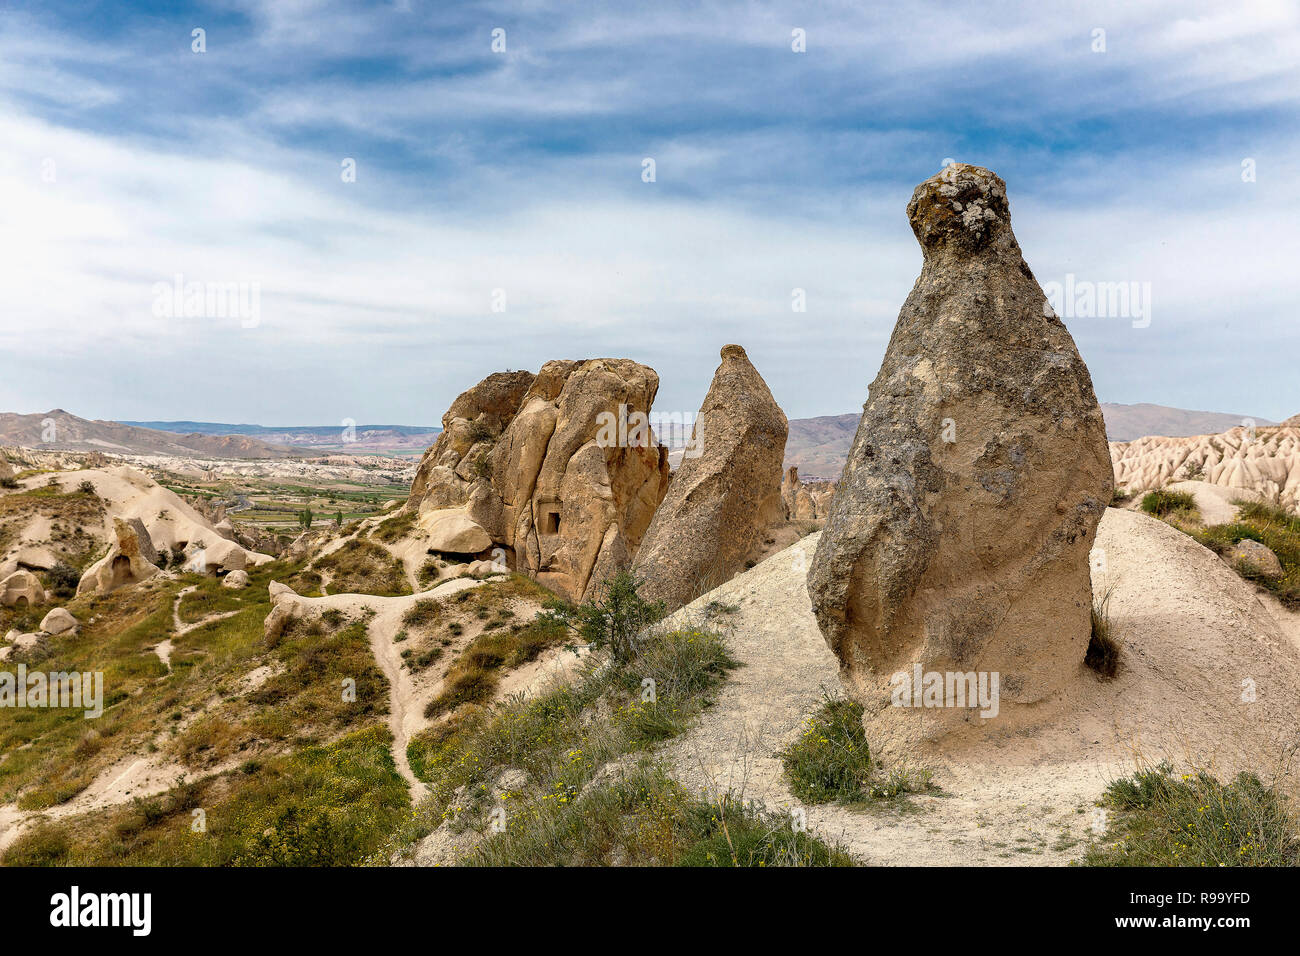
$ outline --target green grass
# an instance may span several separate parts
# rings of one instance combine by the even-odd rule
[[[406,788],[392,762],[389,731],[376,723],[324,744],[269,758],[210,778],[185,784],[164,794],[99,812],[40,826],[14,842],[3,858],[6,865],[154,865],[179,866],[278,865],[356,865],[375,855],[391,832],[410,815]],[[202,810],[205,829],[195,832],[195,810]]]
[[[405,613],[402,620],[404,625],[415,628],[427,628],[441,617],[443,612],[442,602],[434,597],[416,601]]]
[[[527,865],[628,862],[676,863],[686,850],[714,831],[679,829],[655,837],[655,827],[685,825],[671,820],[674,807],[699,806],[647,764],[636,771],[653,783],[643,795],[618,784],[616,775],[596,781],[598,772],[612,761],[642,759],[659,743],[689,728],[734,665],[719,634],[681,629],[643,640],[635,658],[615,665],[589,665],[574,683],[560,685],[528,700],[511,699],[493,708],[466,707],[411,741],[408,752],[414,772],[431,784],[430,826],[444,820],[458,829],[485,829],[494,804],[494,782],[506,767],[523,772],[529,784],[503,801],[507,808],[507,831],[490,835],[467,862]],[[568,833],[573,839],[559,842],[546,834]],[[777,859],[779,839],[773,838],[772,860]],[[763,816],[757,826],[772,822]]]
[[[598,866],[615,864],[641,866],[853,866],[853,861],[844,851],[797,830],[789,814],[769,813],[729,795],[713,803],[691,796],[657,767],[641,765],[623,778],[574,798],[566,788],[517,809],[510,807],[505,818],[505,832],[488,839],[462,861],[465,866]]]
[[[399,512],[379,523],[371,533],[376,538],[386,543],[393,543],[407,536],[413,528],[418,515],[413,511]]]
[[[352,539],[332,553],[316,560],[315,568],[330,572],[331,578],[329,586],[332,593],[359,593],[387,596],[411,594],[401,563],[380,545],[361,539]]]
[[[1196,506],[1194,498],[1190,493],[1164,490],[1156,490],[1146,493],[1143,497],[1140,504],[1141,509],[1149,514],[1159,517],[1166,517],[1177,511],[1196,512]]]
[[[791,792],[803,802],[811,804],[837,803],[860,806],[898,799],[906,794],[934,790],[929,773],[899,765],[887,771],[872,760],[863,725],[863,708],[855,702],[828,697],[813,715],[807,717],[802,735],[780,754]]]
[[[425,717],[432,719],[466,704],[483,704],[491,701],[496,694],[500,673],[536,659],[544,650],[564,643],[569,635],[567,629],[550,619],[539,617],[529,624],[516,626],[509,630],[490,630],[476,637],[449,669],[444,679],[443,690],[428,703],[425,710]]]
[[[531,700],[513,700],[491,710],[469,708],[413,741],[408,751],[414,771],[432,784],[431,826],[442,820],[457,830],[488,830],[486,837],[457,861],[462,864],[497,866],[664,865],[718,866],[853,865],[847,853],[801,831],[789,815],[770,813],[729,793],[711,801],[689,794],[654,762],[653,746],[687,729],[735,665],[719,635],[695,629],[658,634],[640,642],[633,659],[588,668],[575,684],[559,686]],[[525,784],[503,792],[495,784],[506,767],[520,772]],[[487,826],[495,811],[502,826],[498,833]],[[626,767],[623,772],[601,773],[615,761]]]
[[[1237,521],[1190,532],[1201,543],[1221,556],[1226,554],[1240,541],[1250,539],[1266,546],[1277,556],[1283,569],[1283,577],[1268,577],[1244,566],[1234,566],[1239,574],[1273,593],[1285,607],[1293,610],[1300,609],[1300,516],[1279,507],[1259,502],[1238,502]]]
[[[364,620],[347,620],[332,616],[314,620],[301,619],[291,622],[269,648],[268,660],[279,672],[247,694],[235,695],[202,713],[170,743],[170,749],[184,765],[205,769],[241,754],[251,754],[268,747],[313,744],[350,729],[359,722],[388,713],[387,684],[370,651]],[[355,701],[344,698],[343,681],[355,682]]]
[[[1090,866],[1300,866],[1300,837],[1295,820],[1281,796],[1253,773],[1240,773],[1228,784],[1201,770],[1178,774],[1169,763],[1162,763],[1111,783],[1103,795],[1102,805],[1112,810],[1112,823],[1104,841],[1091,846],[1081,862]]]
[[[363,626],[340,621],[334,630],[304,622],[273,645],[264,640],[263,621],[271,609],[265,586],[270,579],[290,576],[295,566],[275,562],[250,570],[251,587],[218,596],[238,606],[235,614],[178,636],[172,632],[171,609],[176,592],[193,582],[212,588],[213,583],[188,574],[176,582],[159,580],[102,595],[78,597],[67,606],[82,623],[79,632],[50,639],[37,660],[35,650],[13,659],[47,671],[103,672],[105,713],[96,720],[85,720],[81,712],[53,708],[0,710],[0,751],[9,755],[0,765],[0,802],[15,802],[24,810],[44,809],[71,800],[104,771],[126,757],[159,753],[159,759],[176,759],[198,771],[224,759],[247,758],[320,742],[387,711],[387,686],[370,653]],[[244,694],[243,677],[262,665],[280,672],[257,689]],[[343,702],[339,682],[346,677],[357,681],[357,701]],[[152,648],[169,637],[173,643],[170,671]]]

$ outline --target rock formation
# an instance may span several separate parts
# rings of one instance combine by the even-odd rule
[[[53,609],[47,613],[40,623],[40,630],[52,635],[60,635],[76,629],[78,623],[75,617],[63,607]]]
[[[819,626],[839,661],[851,694],[884,720],[912,718],[916,733],[935,737],[961,721],[980,721],[972,708],[950,708],[917,713],[891,704],[891,678],[897,673],[998,673],[1003,714],[1010,705],[1039,701],[1079,674],[1090,635],[1089,551],[1113,487],[1103,420],[1085,364],[1023,259],[1011,226],[1004,182],[986,169],[956,163],[917,187],[907,208],[911,226],[925,254],[921,274],[902,309],[869,397],[808,576],[808,588]]]
[[[583,598],[609,574],[628,565],[668,484],[668,463],[647,425],[659,378],[653,370],[625,358],[547,362],[535,377],[527,372],[495,373],[458,397],[442,420],[446,430],[422,460],[406,507],[418,515],[414,534],[425,538],[433,549],[501,559],[575,601]]]
[[[632,569],[642,581],[641,594],[651,600],[662,600],[673,610],[734,576],[759,554],[772,527],[786,519],[781,496],[781,467],[788,430],[787,419],[740,345],[725,345],[721,351],[721,361],[695,423],[694,446],[700,450],[697,456],[684,458],[644,538]]]
[[[1290,419],[1277,427],[1234,428],[1222,434],[1175,438],[1152,436],[1109,445],[1116,485],[1134,494],[1160,488],[1177,479],[1195,479],[1226,488],[1257,492],[1265,499],[1293,508],[1300,506],[1300,424]]]
[[[45,603],[46,598],[45,592],[38,578],[28,570],[17,570],[0,580],[0,604],[9,607],[30,607]]]
[[[1229,550],[1225,557],[1228,563],[1248,572],[1275,579],[1283,576],[1284,570],[1277,555],[1269,548],[1261,543],[1250,539],[1244,539]]]
[[[469,501],[473,487],[483,476],[483,461],[506,426],[514,417],[534,380],[532,373],[525,371],[493,373],[471,388],[460,394],[442,417],[443,430],[434,444],[422,457],[408,500],[421,503],[421,512],[464,506]]]
[[[249,577],[246,571],[241,569],[229,571],[222,580],[223,587],[234,589],[243,589],[249,585]]]
[[[823,520],[827,517],[836,486],[836,482],[822,481],[807,482],[800,480],[798,466],[789,466],[786,470],[781,486],[781,494],[785,509],[787,519],[794,521],[804,521]]]
[[[158,573],[158,556],[148,532],[140,518],[114,518],[116,543],[105,556],[85,570],[78,586],[77,595],[92,592],[103,594],[146,580]]]

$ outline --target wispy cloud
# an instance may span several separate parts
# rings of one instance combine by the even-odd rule
[[[32,411],[60,405],[90,416],[315,422],[343,419],[434,421],[458,392],[489,371],[567,356],[626,354],[659,368],[663,408],[695,409],[725,341],[743,342],[791,417],[858,408],[920,262],[903,211],[912,187],[950,157],[991,166],[1008,180],[1017,232],[1037,276],[1152,282],[1153,324],[1078,319],[1070,323],[1104,400],[1159,402],[1283,417],[1300,409],[1287,356],[1296,354],[1295,191],[1300,26],[1293,3],[856,4],[658,4],[624,11],[565,3],[372,5],[321,1],[135,5],[86,17],[75,4],[23,4],[0,20],[0,261],[8,300],[0,319],[0,408]],[[179,273],[195,281],[260,283],[261,321],[158,318],[151,309],[153,287]],[[206,29],[207,53],[190,52],[193,28]],[[790,51],[793,28],[806,29],[808,52]],[[808,312],[791,311],[792,289],[806,290]],[[642,182],[643,158],[656,160],[656,182]],[[495,28],[505,29],[506,52],[490,49]],[[356,182],[342,180],[343,160],[356,160]],[[1256,182],[1242,182],[1245,159],[1255,161]],[[1105,30],[1105,53],[1093,52],[1095,29]]]

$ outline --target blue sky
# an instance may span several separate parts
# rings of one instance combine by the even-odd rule
[[[661,373],[660,411],[697,410],[724,343],[742,343],[790,418],[858,410],[921,260],[903,212],[913,187],[951,158],[991,167],[1008,182],[1015,231],[1039,282],[1150,282],[1151,324],[1138,328],[1126,317],[1066,317],[1103,401],[1148,402],[1280,418],[1300,412],[1297,117],[1300,98],[1300,5],[1293,2],[759,3],[358,3],[240,1],[211,3],[10,3],[0,13],[0,268],[8,303],[0,315],[0,410],[32,412],[59,406],[87,417],[304,423],[437,421],[456,394],[494,369],[537,368],[550,357],[631,356]],[[178,273],[187,281],[257,284],[257,323],[222,316],[159,316],[155,300]],[[791,311],[793,289],[805,289],[807,312]],[[806,53],[792,51],[792,30],[806,31]],[[205,30],[206,53],[192,52],[193,29]],[[643,159],[655,159],[655,182],[642,181]],[[356,160],[355,183],[340,176],[344,159]],[[505,30],[505,51],[492,51],[493,30]]]

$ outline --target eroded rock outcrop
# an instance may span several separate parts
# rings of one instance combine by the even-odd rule
[[[54,635],[60,635],[74,630],[78,625],[76,618],[64,608],[58,607],[48,612],[40,623],[41,631]]]
[[[527,372],[497,373],[461,395],[444,416],[445,433],[423,458],[407,506],[418,515],[413,533],[434,542],[430,548],[503,560],[573,600],[580,600],[609,575],[629,564],[668,484],[668,464],[648,425],[648,415],[659,384],[655,370],[625,358],[547,362],[535,377]]]
[[[147,529],[139,518],[113,518],[116,543],[104,557],[90,566],[83,574],[77,589],[78,595],[93,592],[103,594],[146,580],[159,572],[157,565],[159,558]]]
[[[38,578],[32,573],[23,569],[12,572],[0,581],[0,605],[11,607],[30,607],[45,603],[46,598],[45,591]]]
[[[802,481],[797,466],[790,466],[786,470],[781,486],[781,494],[787,518],[793,521],[810,521],[823,520],[827,517],[836,486],[836,482],[824,481]]]
[[[1149,436],[1126,442],[1110,443],[1116,485],[1134,494],[1161,488],[1178,479],[1192,479],[1229,489],[1256,492],[1263,498],[1293,508],[1300,506],[1300,425],[1290,418],[1280,426],[1238,427],[1221,434],[1186,437]]]
[[[781,494],[781,469],[789,422],[741,345],[724,345],[721,360],[695,423],[694,445],[700,453],[685,457],[647,531],[632,568],[642,582],[641,593],[650,600],[663,600],[672,610],[730,579],[760,554],[772,528],[786,520]]]
[[[890,706],[895,673],[998,673],[1002,714],[1012,705],[1038,701],[1079,675],[1090,634],[1090,547],[1114,486],[1103,422],[1088,371],[1063,323],[1056,317],[1026,263],[1011,228],[1005,183],[987,169],[955,163],[917,188],[908,206],[909,220],[924,253],[924,268],[902,309],[867,403],[809,572],[808,588],[819,626],[839,660],[850,692],[881,720],[912,719],[917,733],[937,737],[957,723],[981,720],[973,709],[948,707],[917,713]]]

